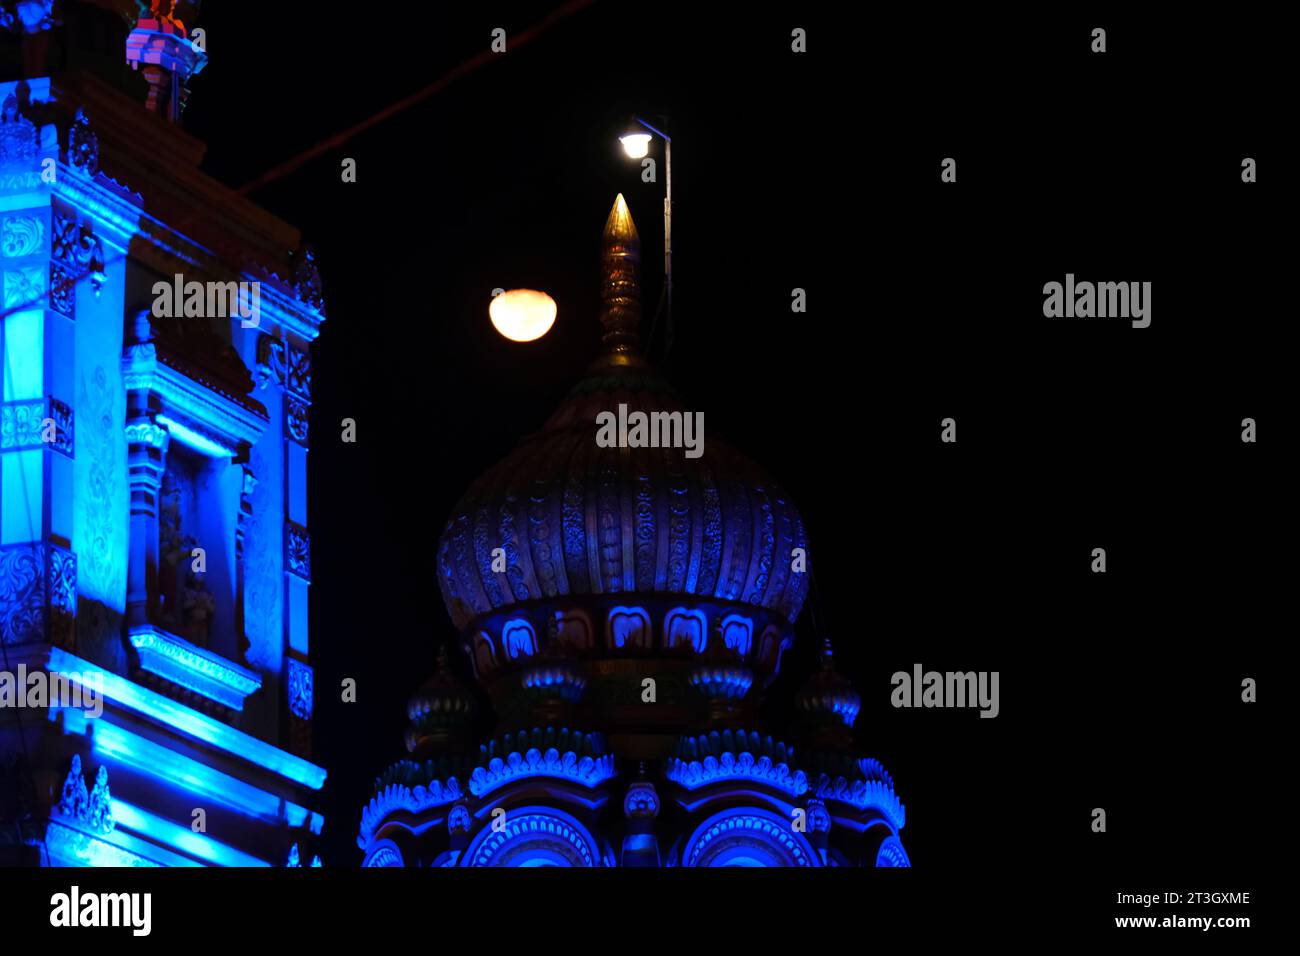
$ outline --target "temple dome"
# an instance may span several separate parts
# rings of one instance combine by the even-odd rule
[[[636,350],[635,329],[639,313],[635,282],[637,239],[621,195],[605,228],[604,340],[608,349],[545,424],[478,479],[456,505],[438,544],[439,577],[444,600],[456,627],[463,629],[476,618],[527,602],[582,595],[662,594],[752,605],[793,623],[807,590],[807,574],[792,572],[792,550],[807,547],[803,522],[793,502],[756,464],[705,429],[702,455],[688,458],[683,447],[599,447],[597,415],[604,412],[693,413]],[[493,550],[504,549],[504,570],[493,571]]]

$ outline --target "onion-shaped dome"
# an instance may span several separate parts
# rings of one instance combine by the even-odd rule
[[[477,702],[471,690],[451,673],[445,646],[439,649],[436,672],[409,698],[407,713],[411,722],[406,733],[407,750],[413,754],[424,755],[439,751],[452,750],[462,745],[468,738],[477,709]]]
[[[805,723],[813,728],[822,743],[839,744],[852,742],[849,732],[860,710],[861,699],[851,683],[839,673],[834,664],[831,642],[827,637],[821,650],[819,668],[798,692],[795,704]]]
[[[807,591],[807,574],[792,570],[793,549],[807,547],[804,524],[793,502],[758,466],[712,434],[686,431],[695,415],[638,353],[635,343],[639,310],[635,274],[639,242],[623,197],[619,196],[605,226],[603,309],[606,351],[543,427],[477,480],[455,507],[438,544],[438,567],[444,601],[457,628],[465,629],[475,620],[525,603],[589,595],[673,595],[762,609],[764,619],[786,626],[798,615]],[[684,447],[635,447],[636,412],[645,414],[650,436],[703,437],[701,454]],[[602,423],[613,435],[612,421],[597,422],[603,412],[628,425],[628,441],[603,448]],[[492,553],[504,549],[504,565]]]

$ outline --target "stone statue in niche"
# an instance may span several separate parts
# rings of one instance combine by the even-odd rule
[[[159,564],[159,611],[163,624],[188,641],[200,647],[208,646],[211,619],[215,611],[215,599],[206,586],[206,573],[194,570],[193,550],[200,545],[193,536],[184,533],[182,526],[182,502],[185,491],[184,480],[169,467],[163,477],[159,506],[160,559]]]
[[[37,152],[38,144],[36,128],[31,122],[21,115],[19,99],[11,92],[0,107],[0,165],[19,162],[24,163],[33,163]]]

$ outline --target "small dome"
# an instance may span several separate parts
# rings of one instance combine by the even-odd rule
[[[796,706],[809,722],[816,724],[842,725],[846,728],[851,728],[860,710],[861,698],[848,680],[842,676],[834,666],[831,642],[826,638],[821,652],[819,668],[803,686],[796,699]]]
[[[450,671],[446,649],[442,647],[439,651],[436,671],[409,699],[407,713],[411,723],[406,732],[407,752],[422,755],[437,751],[450,750],[467,739],[477,708],[477,702],[472,692]]]

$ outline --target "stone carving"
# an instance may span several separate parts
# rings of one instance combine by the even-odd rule
[[[183,496],[194,493],[172,468],[164,472],[159,499],[159,522],[160,556],[158,571],[161,613],[179,635],[198,647],[207,647],[211,620],[216,611],[216,601],[206,585],[206,574],[193,570],[192,552],[200,544],[193,536],[186,533],[181,522]]]
[[[311,581],[310,540],[308,531],[300,525],[290,521],[285,524],[285,564],[288,571],[307,581]]]
[[[78,223],[77,218],[55,213],[51,244],[51,298],[55,308],[69,317],[74,317],[75,285],[80,278],[88,276],[91,280],[92,288],[98,299],[107,280],[104,250],[100,241],[95,235],[89,223]]]
[[[245,530],[244,561],[245,632],[248,642],[246,658],[254,666],[278,669],[283,639],[282,606],[284,580],[283,571],[282,527],[280,520],[280,483],[272,479],[279,473],[273,466],[265,443],[259,443],[252,453],[252,471],[261,478],[252,489],[250,516]]]
[[[73,755],[71,766],[62,788],[60,799],[54,810],[56,815],[75,822],[96,833],[106,834],[115,829],[111,794],[109,789],[107,767],[100,766],[93,789],[88,792],[83,774],[80,755]]]
[[[49,575],[48,588],[50,609],[54,612],[62,612],[69,615],[75,613],[77,588],[77,560],[75,555],[68,550],[51,545],[47,545],[49,561]]]
[[[299,443],[305,445],[308,438],[308,406],[292,396],[286,396],[286,430],[290,438]]]
[[[283,385],[286,377],[286,363],[284,342],[269,335],[260,334],[257,341],[256,362],[256,376],[258,387],[263,388],[272,383]]]
[[[311,402],[311,367],[309,353],[289,345],[282,340],[264,334],[259,336],[257,345],[256,376],[259,387],[264,387],[272,382],[281,385],[303,402]]]
[[[0,165],[14,165],[33,166],[38,152],[38,134],[35,126],[32,122],[21,115],[18,98],[11,92],[5,99],[0,110]]]
[[[92,178],[99,172],[99,146],[97,137],[94,133],[84,109],[79,108],[69,131],[67,156],[69,165],[73,168]]]
[[[83,774],[80,755],[73,755],[71,763],[71,767],[63,785],[61,797],[56,809],[59,815],[73,819],[84,819],[89,806],[89,795]]]
[[[363,811],[358,844],[363,849],[367,847],[374,835],[375,828],[394,810],[403,810],[418,813],[426,809],[456,802],[464,797],[456,777],[449,777],[445,784],[438,780],[432,780],[426,785],[418,785],[413,788],[399,783],[392,783],[378,791]]]
[[[166,427],[150,422],[133,422],[125,426],[125,436],[128,444],[144,444],[165,451],[169,443],[169,433]]]
[[[74,419],[72,409],[65,403],[55,398],[51,397],[48,404],[48,416],[54,426],[54,440],[49,443],[51,448],[71,457],[74,453]]]
[[[313,670],[309,665],[291,658],[288,662],[288,692],[290,713],[303,720],[310,720],[312,716],[313,698]]]
[[[572,749],[561,754],[557,748],[551,747],[544,753],[534,746],[525,753],[512,751],[505,758],[493,757],[486,766],[475,768],[470,776],[469,789],[474,796],[481,797],[516,777],[531,776],[543,776],[569,780],[593,789],[614,776],[614,757],[609,754],[579,757]]]
[[[472,828],[472,819],[466,806],[461,803],[452,807],[448,815],[447,825],[450,833],[455,834],[468,834]]]
[[[306,351],[291,347],[288,350],[288,364],[285,385],[292,393],[305,400],[310,402],[311,394],[311,366],[310,357]]]
[[[75,318],[75,289],[76,277],[63,266],[51,261],[49,286],[50,294],[50,305],[52,309],[70,318]]]
[[[0,406],[0,450],[7,451],[41,446],[41,427],[45,410],[45,402],[39,399],[6,403]]]
[[[56,212],[52,220],[51,257],[58,262],[70,264],[74,261],[74,250],[79,245],[81,231],[75,217]]]
[[[39,308],[43,304],[46,291],[46,279],[45,270],[39,267],[23,267],[4,271],[4,301],[6,310],[13,310]]]
[[[629,818],[639,817],[644,818],[652,818],[657,817],[660,811],[660,803],[657,793],[653,784],[647,781],[637,781],[630,785],[626,794],[623,807],[625,816]]]
[[[310,246],[304,245],[294,261],[294,290],[298,299],[322,315],[324,315],[324,303],[321,282],[313,251]]]
[[[5,216],[0,226],[0,254],[7,258],[14,258],[33,254],[42,251],[45,233],[43,217],[27,215]]]
[[[113,815],[111,794],[109,789],[107,768],[101,765],[98,770],[95,785],[90,794],[85,823],[92,829],[101,833],[108,833],[116,827]]]
[[[0,643],[15,644],[44,640],[44,596],[41,545],[18,545],[0,549]]]

